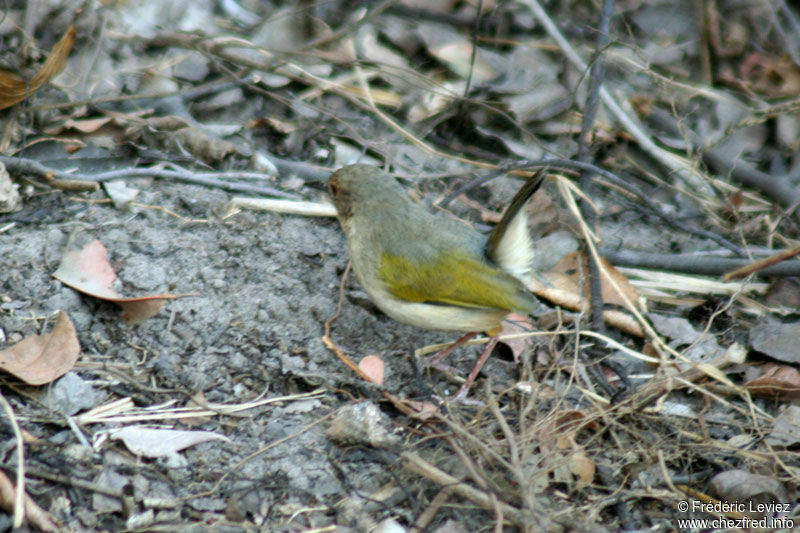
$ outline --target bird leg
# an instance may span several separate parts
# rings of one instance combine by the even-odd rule
[[[480,371],[487,361],[489,356],[499,341],[499,332],[490,338],[471,371],[455,396],[452,397],[451,401],[461,403],[466,403],[466,398],[470,388]]]
[[[457,348],[462,345],[475,336],[479,332],[469,332],[447,347],[427,358],[426,365],[441,370],[448,372],[452,372],[452,368],[448,367],[440,362]]]
[[[487,361],[494,348],[498,344],[500,333],[500,329],[498,328],[494,331],[490,332],[491,336],[465,381],[450,401],[461,403],[468,403],[467,399],[467,395],[472,384]],[[448,356],[454,350],[468,341],[475,336],[479,332],[468,332],[452,344],[431,356],[426,361],[426,365],[448,372],[453,373],[454,369],[442,363],[442,360]]]

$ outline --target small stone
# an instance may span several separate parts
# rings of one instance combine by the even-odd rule
[[[339,409],[338,413],[331,423],[326,435],[333,440],[342,444],[370,445],[377,448],[389,447],[399,443],[399,438],[388,431],[389,423],[387,418],[376,405],[370,402],[363,402],[356,404],[348,405]]]
[[[68,372],[53,385],[47,397],[47,402],[50,408],[63,414],[70,416],[84,409],[89,409],[95,406],[96,401],[94,389],[85,381],[73,372]]]

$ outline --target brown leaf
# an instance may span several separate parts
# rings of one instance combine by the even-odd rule
[[[80,347],[74,325],[66,313],[60,311],[56,324],[52,331],[47,334],[31,336],[9,348],[0,352],[0,368],[27,383],[33,385],[40,385],[52,382],[72,369],[80,353]]]
[[[563,257],[556,266],[542,274],[552,286],[547,286],[537,278],[532,279],[529,288],[537,297],[574,311],[588,311],[590,286],[587,277],[588,273],[585,261],[577,260],[582,256],[581,252],[574,252]],[[602,311],[606,323],[622,330],[631,335],[645,337],[644,332],[636,320],[626,312],[611,309]],[[601,258],[602,264],[628,299],[635,305],[638,301],[638,293],[628,280],[605,259]],[[601,286],[604,303],[624,306],[624,301],[610,283],[601,275]]]
[[[502,322],[503,331],[503,335],[513,335],[519,333],[526,333],[536,330],[528,317],[513,313]],[[502,340],[503,344],[507,345],[512,353],[515,363],[519,363],[519,358],[522,354],[527,352],[535,343],[534,336],[511,339]]]
[[[753,395],[761,396],[793,398],[800,397],[800,373],[795,367],[773,363],[767,363],[758,368],[762,371],[760,376],[743,384]]]
[[[67,119],[62,126],[62,130],[74,130],[83,133],[94,133],[113,120],[112,116],[102,116],[100,117],[96,117],[85,119]]]
[[[779,98],[789,96],[796,96],[800,90],[800,69],[789,56],[776,56],[760,52],[752,52],[746,56],[740,65],[739,70],[740,78],[750,89],[767,95],[772,98]]]
[[[73,45],[76,32],[74,26],[70,26],[62,37],[53,47],[47,59],[37,73],[28,81],[8,72],[0,72],[0,109],[4,109],[14,105],[32,94],[42,86],[44,82],[63,69],[66,63],[66,59]]]
[[[576,292],[580,289],[586,299],[590,297],[590,286],[588,280],[588,272],[587,259],[584,253],[579,250],[563,257],[551,271],[544,274],[547,279],[557,288]],[[617,270],[605,259],[601,257],[602,267],[606,269],[615,282],[631,302],[635,304],[638,299],[638,294],[635,289],[628,281],[626,277]],[[625,306],[624,300],[605,277],[601,275],[601,281],[602,295],[604,303]]]
[[[228,141],[211,137],[198,128],[192,127],[186,127],[174,132],[175,139],[183,146],[193,154],[207,162],[214,163],[223,159],[224,157],[237,151],[236,145]]]
[[[570,456],[569,463],[570,470],[578,479],[578,484],[581,486],[589,485],[593,481],[596,470],[596,466],[593,460],[582,450],[577,450]]]
[[[80,250],[71,250],[65,253],[59,268],[53,275],[63,283],[82,293],[101,299],[114,302],[121,306],[123,310],[121,317],[126,323],[135,325],[157,314],[167,299],[175,299],[177,295],[167,294],[153,295],[138,297],[123,297],[113,289],[113,283],[116,279],[116,275],[107,258],[107,252],[100,240],[93,240]]]

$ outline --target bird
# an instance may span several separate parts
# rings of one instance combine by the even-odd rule
[[[350,260],[357,279],[373,303],[388,316],[400,322],[428,330],[466,332],[460,339],[428,359],[428,365],[437,366],[453,350],[480,332],[486,332],[490,339],[453,400],[464,401],[472,384],[498,341],[502,320],[512,312],[530,314],[540,304],[525,284],[532,270],[535,249],[527,227],[527,216],[523,208],[526,202],[541,186],[545,174],[541,170],[526,181],[513,198],[500,221],[487,236],[460,222],[432,214],[412,199],[398,181],[374,165],[354,164],[337,169],[329,178],[329,192],[336,208],[338,220],[347,240]]]

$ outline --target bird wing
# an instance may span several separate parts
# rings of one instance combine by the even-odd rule
[[[533,296],[516,278],[489,264],[466,254],[422,254],[422,256],[400,256],[385,252],[380,257],[378,276],[388,291],[396,297],[406,301],[453,305],[471,308],[487,308],[511,311],[530,311],[536,308],[537,304]]]

